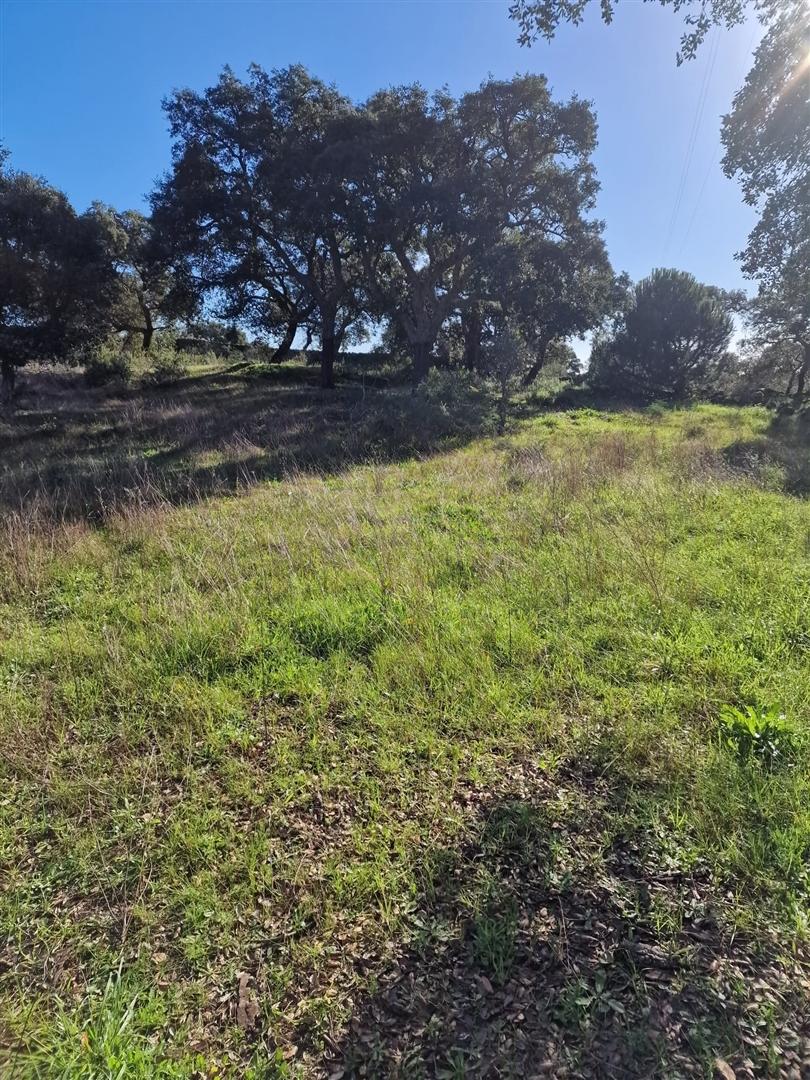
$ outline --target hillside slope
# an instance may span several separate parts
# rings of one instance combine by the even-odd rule
[[[810,510],[789,470],[765,451],[779,442],[766,411],[702,406],[680,411],[545,413],[501,439],[484,439],[429,457],[286,476],[187,504],[136,498],[99,518],[48,523],[8,514],[0,551],[0,1043],[22,1076],[709,1076],[719,1058],[740,1076],[803,1075],[810,1067],[806,934],[810,829]]]

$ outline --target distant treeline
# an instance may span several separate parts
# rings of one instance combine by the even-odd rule
[[[239,346],[264,360],[282,361],[301,345],[319,360],[322,387],[333,387],[339,351],[368,341],[407,359],[414,386],[436,365],[462,368],[499,382],[504,398],[512,386],[529,385],[572,336],[594,334],[591,378],[605,389],[676,398],[703,393],[740,360],[729,353],[734,313],[743,309],[745,299],[676,271],[659,271],[633,288],[627,276],[613,272],[594,210],[598,187],[592,159],[597,123],[588,102],[554,100],[542,75],[493,80],[458,98],[412,86],[383,90],[358,105],[299,66],[268,73],[253,65],[244,81],[226,67],[216,85],[204,91],[178,90],[164,102],[173,144],[171,167],[151,195],[151,215],[95,204],[79,215],[60,191],[0,161],[0,361],[4,398],[13,396],[16,369],[31,359],[80,359],[111,334],[149,351],[156,333],[171,330],[181,351],[207,344],[194,328],[220,326],[212,351]],[[783,363],[791,391],[803,396],[805,370]]]

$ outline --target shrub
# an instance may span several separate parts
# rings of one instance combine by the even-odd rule
[[[163,387],[175,384],[187,374],[188,368],[181,355],[174,351],[166,349],[155,354],[152,364],[142,377],[143,385],[149,387]]]
[[[128,383],[132,374],[131,358],[119,349],[106,347],[100,349],[85,362],[84,369],[84,378],[88,386],[98,387],[115,382]]]
[[[421,395],[426,402],[443,407],[466,406],[472,400],[477,399],[481,392],[480,381],[475,374],[465,370],[441,368],[433,367],[420,388]]]

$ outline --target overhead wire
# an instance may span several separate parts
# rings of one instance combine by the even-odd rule
[[[683,251],[697,217],[698,212],[709,178],[720,153],[720,144],[715,149],[708,165],[696,199],[693,208],[687,227],[684,233],[679,251],[679,257]],[[757,35],[757,29],[756,24],[750,38],[748,46],[743,55],[743,59],[736,79],[742,78],[744,66],[750,59],[754,41]]]
[[[664,249],[666,255],[669,249],[683,201],[699,132],[701,127],[710,85],[719,49],[719,32],[716,27],[713,32],[708,62],[704,72],[700,90],[697,99],[683,165],[670,219]]]

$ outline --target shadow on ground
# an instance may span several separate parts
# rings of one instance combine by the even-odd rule
[[[449,853],[439,892],[425,898],[415,917],[415,939],[380,980],[378,991],[355,1012],[348,1037],[324,1066],[329,1077],[660,1077],[727,1075],[742,1077],[810,1075],[810,1025],[806,989],[795,962],[778,956],[774,943],[733,940],[715,919],[707,879],[661,866],[634,840],[618,836],[607,842],[598,820],[610,798],[597,780],[588,788],[545,790],[547,781],[530,776],[520,795],[500,795],[478,808],[475,834],[463,851]]]
[[[218,371],[201,370],[164,387],[89,388],[78,371],[26,370],[15,409],[0,410],[0,509],[38,511],[44,519],[98,522],[125,505],[184,504],[215,494],[226,494],[301,471],[333,475],[362,462],[392,462],[454,448],[496,431],[496,406],[488,390],[448,379],[414,393],[396,373],[347,369],[335,390],[325,391],[318,386],[318,369],[300,364],[265,367],[240,362]],[[798,417],[776,417],[762,438],[735,443],[723,453],[733,471],[774,472],[774,483],[797,495],[810,495],[810,423]],[[523,401],[515,415],[524,419],[549,407],[540,399]],[[573,404],[570,396],[559,403],[563,409]],[[594,404],[588,397],[576,404]]]
[[[332,392],[319,389],[317,368],[258,368],[239,363],[223,371],[195,374],[164,388],[89,389],[78,372],[26,371],[24,388],[13,412],[0,413],[0,506],[19,508],[38,501],[50,516],[70,520],[99,520],[123,501],[185,503],[216,493],[228,493],[262,480],[279,478],[293,471],[338,472],[361,461],[390,461],[460,445],[494,429],[494,411],[488,394],[467,387],[455,401],[423,390],[414,395],[400,382],[380,388],[381,378],[348,376]]]
[[[725,455],[727,462],[735,469],[752,470],[759,473],[770,468],[775,470],[774,481],[791,494],[804,497],[810,495],[810,413],[795,415],[775,415],[763,437],[756,439],[739,441],[726,448]]]

